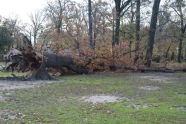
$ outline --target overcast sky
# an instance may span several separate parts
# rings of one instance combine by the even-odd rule
[[[29,23],[30,19],[29,21],[29,16],[30,14],[35,12],[35,11],[43,9],[46,6],[47,2],[48,1],[53,1],[51,0],[0,0],[0,16],[2,16],[8,18],[16,18],[16,17],[20,20],[25,23]],[[84,0],[73,0],[77,2],[83,1]],[[165,0],[161,0],[163,1]]]
[[[35,12],[35,11],[43,9],[46,6],[47,2],[47,1],[51,1],[53,0],[0,0],[0,16],[8,18],[17,18],[25,23],[29,23],[29,16],[30,14]],[[80,0],[74,0],[77,1],[82,1]]]
[[[24,22],[28,22],[29,20],[29,15],[33,12],[37,10],[41,9],[46,5],[47,1],[48,0],[0,0],[0,15],[4,17],[11,18],[15,18],[17,17],[18,19],[23,21]]]

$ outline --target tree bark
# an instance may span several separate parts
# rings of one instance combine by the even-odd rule
[[[183,42],[185,30],[185,28],[186,24],[184,27],[184,19],[182,9],[182,5],[181,1],[176,1],[177,3],[177,5],[179,13],[181,23],[180,24],[180,35],[179,39],[178,54],[178,61],[180,64],[182,60],[182,56]]]
[[[88,32],[89,36],[89,47],[92,49],[94,49],[93,38],[93,25],[92,12],[91,0],[88,0],[88,11],[89,25],[89,34]]]
[[[136,49],[134,61],[134,65],[138,60],[139,58],[139,54],[140,40],[140,12],[141,0],[136,0],[136,44],[135,49]]]
[[[119,44],[120,30],[120,19],[121,7],[120,9],[121,0],[118,0],[117,4],[116,2],[116,18],[115,22],[116,20],[115,33],[114,42],[114,46]]]
[[[154,3],[152,12],[151,21],[149,33],[148,43],[147,44],[146,59],[146,64],[149,68],[151,66],[151,62],[153,51],[154,41],[156,29],[157,22],[158,12],[159,14],[159,9],[160,1],[162,0],[155,0]]]

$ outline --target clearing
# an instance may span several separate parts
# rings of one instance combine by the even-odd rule
[[[182,124],[186,123],[186,80],[185,73],[123,73],[106,72],[102,73],[98,73],[86,75],[70,75],[58,77],[58,81],[25,81],[20,82],[12,81],[0,81],[0,123],[17,124],[47,124],[45,123],[54,124],[107,124],[177,124],[175,123]],[[1,73],[1,75],[10,75],[6,73]]]

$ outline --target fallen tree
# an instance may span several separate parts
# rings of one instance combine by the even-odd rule
[[[62,70],[64,67],[69,69],[70,70],[79,74],[87,73],[87,71],[86,69],[82,67],[80,68],[75,65],[75,60],[72,58],[71,57],[54,54],[42,54],[38,52],[31,46],[30,42],[26,36],[25,35],[23,39],[24,43],[24,46],[20,50],[14,49],[9,52],[5,57],[5,59],[7,63],[6,70],[9,71],[21,71],[25,72],[26,71],[30,71],[30,74],[26,76],[28,80],[50,80],[54,79],[48,74],[47,68],[57,68]]]
[[[109,64],[109,66],[111,70],[118,69],[122,69],[134,71],[143,72],[162,72],[169,73],[182,72],[186,72],[186,68],[172,69],[164,68],[166,67],[160,68],[154,68],[140,67],[125,66],[119,66],[111,64],[110,66]]]
[[[14,74],[11,80],[50,80],[54,79],[48,74],[48,69],[51,68],[57,68],[57,69],[62,71],[64,67],[74,72],[79,74],[88,73],[87,69],[88,65],[94,63],[95,59],[99,59],[101,58],[97,56],[91,56],[87,57],[86,54],[81,54],[81,56],[85,55],[84,65],[80,67],[76,65],[77,60],[68,56],[59,55],[55,54],[50,54],[38,52],[32,47],[30,41],[24,35],[23,40],[24,46],[20,49],[12,49],[5,57],[5,59],[7,63],[6,70],[9,71],[19,71],[26,72],[30,71],[30,72],[27,76],[23,77],[16,77]],[[109,67],[110,70],[119,69],[129,70],[133,71],[144,72],[161,72],[172,73],[181,71],[182,72],[186,72],[186,68],[173,69],[163,68],[149,68],[145,67],[125,66],[120,66],[112,64],[108,64],[111,63],[109,59],[104,57],[100,59],[108,59],[107,61],[109,61],[107,64],[102,61],[96,64],[100,67]],[[99,70],[98,68],[97,70],[93,68],[92,70],[95,71]],[[7,79],[5,78],[0,78],[1,79]]]

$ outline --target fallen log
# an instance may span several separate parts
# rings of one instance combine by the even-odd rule
[[[134,71],[141,72],[162,72],[169,73],[182,72],[186,72],[186,68],[175,69],[161,68],[150,68],[142,67],[128,66],[119,66],[113,64],[109,65],[109,66],[111,70],[118,69],[122,69]]]

